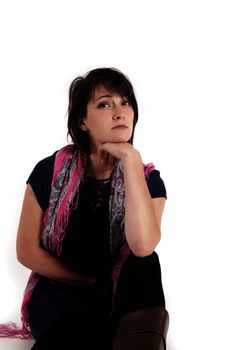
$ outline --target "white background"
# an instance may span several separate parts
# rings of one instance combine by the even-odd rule
[[[36,163],[66,144],[66,117],[69,84],[76,76],[96,67],[112,66],[121,69],[132,81],[136,91],[140,112],[135,139],[135,147],[140,150],[145,163],[152,160],[160,171],[167,188],[168,198],[162,224],[163,237],[157,249],[162,267],[164,288],[171,320],[168,336],[168,350],[233,349],[232,330],[232,225],[233,172],[232,165],[232,131],[230,120],[233,116],[232,98],[233,94],[233,26],[231,1],[200,0],[190,1],[111,1],[8,0],[0,2],[0,165],[0,179],[1,189],[0,212],[1,217],[0,250],[1,287],[0,292],[0,322],[15,321],[19,323],[22,294],[30,271],[16,261],[15,240],[26,180]],[[29,350],[33,341],[7,340],[0,339],[0,350]]]

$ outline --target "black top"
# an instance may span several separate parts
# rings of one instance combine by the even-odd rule
[[[109,224],[109,200],[111,179],[99,180],[85,176],[84,181],[80,187],[79,196],[78,208],[72,211],[70,216],[66,234],[63,240],[62,252],[60,258],[63,262],[78,272],[92,276],[99,276],[106,272],[109,273],[112,269],[112,262],[109,239],[110,235]],[[27,181],[31,185],[39,204],[44,212],[49,204],[49,199],[53,174],[53,170],[56,152],[53,155],[42,160],[36,165]],[[166,191],[163,180],[160,177],[160,172],[157,170],[153,170],[150,175],[147,181],[148,187],[152,198],[161,197],[166,197]]]

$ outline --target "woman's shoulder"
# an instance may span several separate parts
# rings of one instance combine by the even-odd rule
[[[146,179],[147,181],[148,188],[150,192],[152,198],[164,197],[167,198],[167,193],[165,185],[163,180],[160,175],[160,171],[154,168],[153,168],[148,175]]]
[[[44,170],[48,169],[48,171],[51,167],[53,168],[55,160],[55,158],[57,151],[56,151],[51,155],[46,157],[37,162],[33,170],[40,171],[40,170]]]
[[[42,209],[43,210],[45,211],[48,205],[51,186],[53,175],[54,164],[57,151],[51,155],[45,158],[44,158],[37,163],[33,169],[26,182],[26,184],[30,184]]]

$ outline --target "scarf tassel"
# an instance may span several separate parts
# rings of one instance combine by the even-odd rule
[[[25,327],[21,328],[19,328],[16,324],[12,322],[9,322],[5,324],[0,324],[0,330],[1,338],[7,338],[26,339],[31,339],[33,338],[31,334],[30,330]]]

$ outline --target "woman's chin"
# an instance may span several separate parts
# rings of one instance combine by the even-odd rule
[[[129,141],[131,137],[123,135],[119,135],[119,136],[111,138],[112,139],[108,139],[110,140],[106,142],[119,143],[127,142]]]
[[[127,139],[123,139],[119,138],[118,139],[110,140],[112,141],[108,141],[106,142],[115,143],[124,143],[129,141]]]

